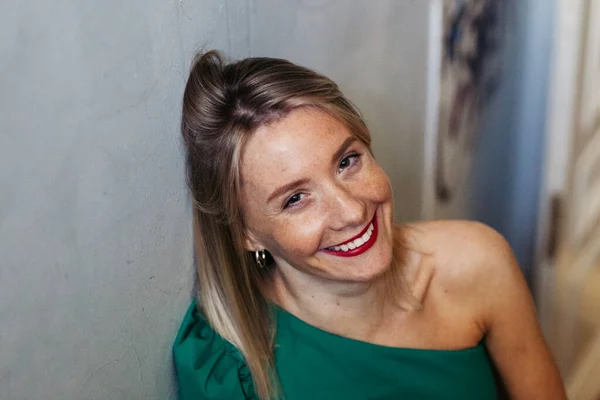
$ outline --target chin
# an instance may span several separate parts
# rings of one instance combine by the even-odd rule
[[[393,253],[391,243],[385,245],[381,244],[378,249],[372,248],[373,254],[368,259],[363,261],[355,267],[352,280],[359,282],[367,282],[375,280],[385,274],[391,267]]]

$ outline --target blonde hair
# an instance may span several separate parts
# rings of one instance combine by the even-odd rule
[[[249,136],[259,127],[278,120],[299,107],[312,107],[328,113],[347,125],[350,131],[370,149],[371,139],[367,128],[357,109],[346,99],[333,81],[320,74],[282,59],[264,58],[250,58],[227,64],[219,53],[213,50],[199,55],[194,60],[184,93],[181,129],[187,153],[187,176],[193,199],[194,212],[195,251],[199,282],[199,305],[214,330],[231,343],[242,353],[250,369],[256,392],[261,399],[267,399],[277,394],[277,380],[274,372],[273,345],[274,329],[267,302],[261,293],[261,285],[269,271],[259,269],[244,245],[245,229],[240,200],[240,160],[242,149]]]

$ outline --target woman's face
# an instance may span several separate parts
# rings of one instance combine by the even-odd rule
[[[364,145],[354,137],[343,123],[323,112],[302,107],[276,122],[258,129],[249,139],[244,149],[241,164],[243,210],[248,233],[247,246],[250,251],[265,249],[270,252],[278,266],[288,266],[307,274],[332,280],[354,282],[367,281],[383,273],[391,265],[392,251],[392,195],[388,178]]]

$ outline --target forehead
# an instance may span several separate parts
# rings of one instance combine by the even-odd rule
[[[332,156],[345,139],[351,135],[350,130],[342,122],[322,111],[305,108],[293,111],[285,117],[275,122],[257,129],[249,138],[242,153],[241,166],[242,182],[246,185],[272,186],[290,179],[302,179],[308,176],[298,176],[305,174],[318,165],[324,162],[330,163]]]

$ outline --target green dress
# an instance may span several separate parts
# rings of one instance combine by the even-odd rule
[[[285,400],[321,400],[413,399],[424,400],[443,399],[480,400],[497,399],[496,387],[490,359],[482,342],[475,347],[462,350],[432,350],[386,347],[343,337],[326,332],[310,325],[277,307],[275,315],[277,320],[276,332],[275,365]],[[211,399],[218,400],[258,399],[254,391],[249,370],[243,358],[236,348],[217,334],[193,303],[188,310],[173,347],[174,359],[181,400]]]

